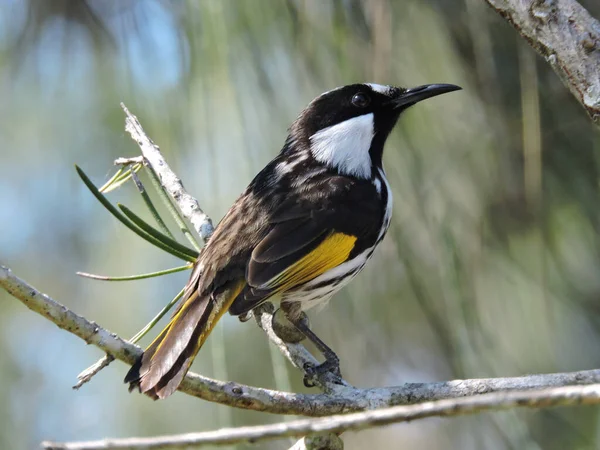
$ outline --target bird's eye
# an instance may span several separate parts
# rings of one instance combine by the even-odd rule
[[[359,92],[352,97],[352,104],[357,107],[362,108],[363,108],[369,105],[370,101],[370,99],[368,95],[364,93],[360,92]]]

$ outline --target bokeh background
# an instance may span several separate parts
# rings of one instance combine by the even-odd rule
[[[551,69],[483,0],[346,0],[198,1],[138,0],[0,0],[0,261],[26,280],[78,312],[126,338],[136,332],[186,283],[187,272],[156,279],[123,283],[108,283],[77,278],[76,270],[122,276],[168,268],[180,263],[127,231],[96,202],[77,177],[72,165],[77,162],[99,185],[110,177],[114,158],[139,154],[123,127],[122,100],[133,111],[208,213],[217,221],[251,179],[280,149],[290,123],[313,97],[336,86],[363,81],[410,86],[441,81],[461,85],[465,90],[424,102],[406,113],[386,146],[385,163],[396,203],[390,233],[364,272],[312,320],[317,333],[338,352],[346,379],[363,387],[427,381],[589,369],[600,366],[600,135]],[[2,291],[0,298],[0,449],[34,449],[42,439],[75,440],[185,432],[279,421],[281,417],[233,409],[176,394],[166,401],[153,402],[141,395],[128,394],[122,380],[127,368],[117,361],[79,391],[71,390],[77,374],[103,354],[33,313]],[[511,411],[464,418],[434,419],[345,435],[346,448],[572,449],[600,448],[598,407],[535,411]],[[256,325],[225,316],[192,367],[204,375],[272,388],[305,392],[300,375],[271,347]],[[144,207],[133,186],[126,186],[110,197],[144,213]],[[595,17],[600,17],[598,0],[581,1]],[[287,448],[288,441],[265,444],[268,449]]]

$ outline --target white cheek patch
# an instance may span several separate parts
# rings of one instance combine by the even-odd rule
[[[367,179],[371,178],[371,160],[369,152],[374,134],[374,122],[373,113],[363,115],[353,118],[319,131],[310,137],[311,145],[311,150],[315,159],[345,174]]]
[[[371,83],[366,83],[373,91],[386,95],[388,95],[390,91],[390,86],[382,85]]]

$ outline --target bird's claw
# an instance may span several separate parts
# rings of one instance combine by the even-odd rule
[[[336,384],[342,385],[344,384],[339,366],[339,362],[328,360],[317,366],[311,363],[305,363],[303,367],[305,374],[303,382],[306,387],[315,387],[317,384],[317,380],[326,375],[327,375],[328,380]]]

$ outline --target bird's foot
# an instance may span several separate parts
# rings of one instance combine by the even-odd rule
[[[249,320],[253,317],[253,313],[252,311],[248,311],[248,312],[243,313],[238,316],[238,320],[243,323],[243,322],[247,322]]]
[[[305,334],[296,327],[286,316],[283,310],[280,308],[275,311],[272,320],[272,328],[276,335],[286,343],[296,344],[301,342],[306,338]],[[308,318],[304,312],[301,312],[300,319],[308,328],[309,325]]]
[[[337,359],[330,359],[316,366],[310,363],[305,363],[303,368],[305,373],[303,380],[304,385],[307,387],[314,387],[317,385],[317,381],[326,376],[328,381],[341,385],[345,384],[342,377],[339,365],[339,360]]]

